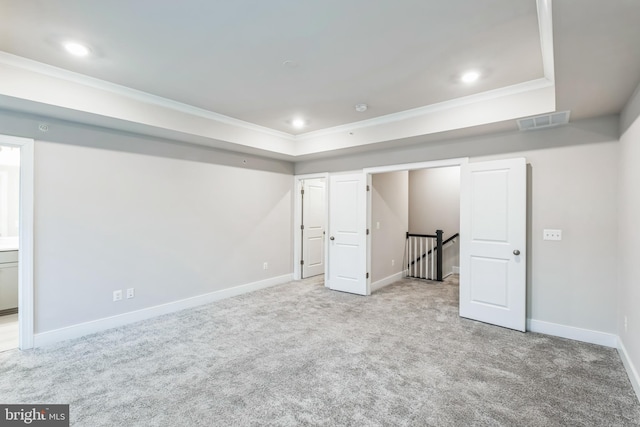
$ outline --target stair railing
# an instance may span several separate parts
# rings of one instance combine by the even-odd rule
[[[443,230],[437,230],[435,235],[427,235],[406,233],[407,243],[406,242],[405,253],[409,261],[406,266],[406,277],[412,277],[425,279],[442,281],[443,271],[443,254],[445,246],[459,236],[459,232],[442,241]],[[431,255],[435,253],[436,257]]]
[[[412,277],[424,279],[442,281],[442,262],[443,230],[436,230],[435,235],[406,233],[406,250],[408,263],[407,264],[407,277]]]

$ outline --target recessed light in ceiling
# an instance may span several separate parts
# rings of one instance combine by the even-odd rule
[[[299,129],[303,128],[306,124],[305,120],[298,118],[297,118],[293,120],[292,121],[291,123],[294,128]]]
[[[64,42],[63,46],[67,52],[75,56],[81,57],[85,57],[89,55],[90,49],[86,46],[82,44],[75,42]]]
[[[355,105],[355,110],[358,112],[364,112],[368,109],[368,105],[364,103],[360,103]]]
[[[465,83],[472,83],[478,80],[481,74],[477,71],[468,71],[461,76],[461,81]]]

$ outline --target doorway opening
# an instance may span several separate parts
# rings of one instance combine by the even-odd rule
[[[5,330],[6,343],[2,349],[7,350],[13,348],[28,349],[34,347],[34,313],[33,257],[34,153],[34,139],[0,135],[0,155],[5,152],[0,161],[0,193],[0,200],[4,206],[0,208],[0,287],[0,313],[4,313],[8,316],[2,324],[6,325]],[[17,315],[17,338],[15,321]]]
[[[19,223],[20,201],[19,197],[20,187],[20,149],[14,146],[0,145],[0,352],[13,349],[19,347],[18,300],[19,278],[19,265],[18,261],[19,255]]]
[[[371,211],[371,291],[375,291],[408,276],[435,279],[434,274],[428,273],[433,267],[437,254],[441,261],[440,277],[444,279],[459,273],[459,255],[460,195],[460,165],[446,165],[420,168],[372,173]],[[435,235],[437,231],[442,231],[442,248],[434,247],[435,240],[427,237]]]

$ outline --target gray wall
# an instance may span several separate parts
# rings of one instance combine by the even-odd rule
[[[516,132],[431,144],[420,145],[394,150],[392,157],[389,152],[383,152],[346,156],[329,162],[325,160],[307,161],[296,165],[296,173],[304,173],[341,168],[347,170],[389,164],[398,164],[469,156],[471,161],[516,157],[526,157],[529,164],[528,219],[528,299],[527,316],[533,319],[609,333],[617,333],[616,320],[617,223],[618,183],[618,117],[613,116],[577,122],[559,128],[528,132]],[[559,242],[542,241],[543,228],[559,228],[563,230],[563,240]]]
[[[0,112],[0,134],[35,138],[35,333],[42,332],[291,273],[292,269],[292,163],[152,138],[11,112]],[[136,298],[112,303],[112,290],[136,287]],[[38,132],[39,121],[49,123],[49,133]],[[263,262],[268,262],[269,270],[263,270]]]
[[[41,332],[156,305],[290,273],[292,269],[292,184],[291,175],[115,151],[38,141],[35,147],[35,270],[36,332]],[[136,287],[135,299],[112,303],[112,290]],[[263,262],[268,262],[269,270],[263,270]]]
[[[444,240],[459,232],[460,218],[460,167],[450,167],[415,170],[409,172],[409,232],[419,234],[432,234],[438,229],[442,229]],[[446,276],[457,271],[459,264],[459,240],[457,239],[444,246],[443,255],[443,275]]]
[[[372,222],[372,252],[371,256],[372,282],[379,281],[402,271],[404,250],[408,225],[408,171],[402,171],[372,175],[372,210],[371,214]]]
[[[409,171],[409,232],[419,234],[432,234],[438,229],[442,229],[446,239],[459,231],[460,219],[460,167],[446,167],[444,168],[435,168]]]
[[[618,218],[619,224],[619,284],[618,317],[617,322],[620,339],[627,351],[629,357],[637,372],[640,372],[640,311],[639,307],[640,297],[640,227],[639,223],[640,215],[640,192],[638,188],[640,181],[640,117],[636,116],[635,120],[622,136],[621,143],[619,175],[620,187],[620,206]],[[635,97],[630,102],[627,108],[640,104],[640,91],[636,91]],[[625,316],[627,320],[627,331],[624,326]]]

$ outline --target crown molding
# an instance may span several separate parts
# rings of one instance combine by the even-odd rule
[[[269,128],[190,105],[106,81],[22,57],[5,52],[0,50],[0,63],[23,69],[47,76],[56,78],[129,98],[138,101],[203,118],[261,133],[291,141],[296,140],[294,135]]]
[[[550,87],[555,84],[544,77],[534,80],[479,93],[442,102],[369,119],[298,135],[295,141],[303,141],[310,140],[334,134],[339,134],[354,130],[380,125],[398,122],[404,120],[410,119],[464,106],[522,93]]]
[[[485,105],[499,105],[502,98],[506,102],[509,97],[519,96],[523,99],[541,90],[555,87],[552,14],[552,0],[536,0],[543,71],[543,77],[513,85],[369,119],[297,135],[290,134],[162,97],[60,68],[8,53],[0,51],[0,65],[6,65],[90,89],[95,89],[136,102],[165,109],[168,114],[172,112],[188,115],[194,118],[209,120],[211,125],[215,123],[255,133],[248,143],[227,131],[218,137],[211,133],[202,131],[203,121],[197,126],[192,124],[193,133],[198,136],[220,140],[229,144],[259,148],[276,153],[297,156],[305,153],[310,150],[310,144],[314,145],[313,152],[331,151],[338,148],[354,147],[376,143],[381,136],[389,141],[402,138],[402,132],[397,132],[399,122],[406,121],[407,125],[431,118],[455,114],[456,109],[461,110],[478,109]],[[369,134],[350,141],[343,141],[346,134],[359,129],[361,134]],[[158,125],[157,119],[145,122],[140,122],[140,126],[150,126],[155,129]],[[274,145],[269,148],[265,147],[261,135],[270,138]],[[547,113],[551,103],[547,103],[543,111],[535,111],[531,114]],[[504,120],[515,119],[514,114],[505,114]],[[555,110],[555,96],[550,94],[548,98],[552,101]],[[422,132],[432,133],[436,131],[422,128]],[[490,121],[495,121],[498,116],[494,114]],[[475,125],[462,123],[462,127]],[[170,124],[166,130],[172,131]],[[74,106],[61,106],[69,109]],[[519,113],[532,113],[524,110]]]

